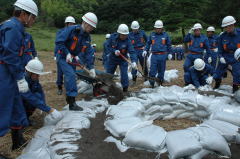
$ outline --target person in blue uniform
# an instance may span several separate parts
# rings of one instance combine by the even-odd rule
[[[215,81],[216,81],[214,89],[215,88],[219,88],[220,85],[222,80],[223,74],[226,72],[228,65],[232,65],[233,84],[232,83],[233,89],[233,93],[237,91],[239,89],[240,83],[240,62],[235,59],[234,57],[234,53],[239,47],[240,49],[240,29],[235,27],[236,19],[232,16],[226,16],[222,21],[222,25],[221,25],[224,29],[225,30],[219,37],[218,44],[219,64],[216,70],[216,74],[214,76]]]
[[[159,86],[163,84],[164,79],[164,75],[166,67],[166,63],[167,57],[170,61],[172,58],[172,52],[171,41],[169,36],[163,29],[163,23],[161,20],[157,20],[154,25],[155,31],[150,34],[148,41],[145,48],[143,52],[143,56],[145,57],[151,46],[151,53],[152,51],[150,68],[149,76],[151,77],[155,77],[158,72],[158,74],[157,78],[158,78],[157,82]],[[151,86],[153,89],[155,81],[153,80],[149,80]]]
[[[205,63],[202,59],[199,58],[194,61],[194,65],[190,67],[189,71],[184,74],[185,85],[192,84],[197,88],[198,88],[207,84],[211,85],[213,80],[214,68],[210,65]]]
[[[134,47],[136,53],[137,59],[137,65],[139,61],[145,76],[148,76],[148,70],[146,64],[146,58],[142,56],[142,53],[143,51],[148,38],[144,31],[144,30],[139,29],[140,27],[139,23],[137,21],[133,21],[131,25],[131,27],[132,31],[129,34],[129,39],[130,39],[132,44]],[[132,69],[132,73],[133,81],[136,82],[137,76],[137,71],[136,69]],[[145,80],[147,80],[146,78]]]
[[[106,34],[105,37],[106,39],[103,44],[103,52],[102,56],[103,62],[102,60],[103,64],[102,62],[105,72],[107,72],[108,63],[109,53],[109,47],[107,46],[108,42],[106,41],[110,38],[110,34]]]
[[[82,108],[78,106],[76,102],[75,103],[75,98],[78,94],[76,82],[76,65],[85,67],[90,70],[90,76],[95,77],[96,75],[93,63],[93,59],[92,52],[90,33],[96,27],[98,19],[94,13],[88,12],[82,17],[83,21],[81,25],[75,25],[67,27],[60,33],[55,42],[58,49],[57,58],[57,62],[63,72],[64,76],[64,84],[66,91],[66,100],[69,105],[69,110],[82,110]]]
[[[211,57],[211,55],[209,43],[208,38],[203,34],[201,34],[201,31],[202,27],[200,23],[195,23],[197,24],[194,24],[193,28],[189,30],[189,32],[184,38],[184,42],[187,43],[188,43],[189,48],[189,52],[187,56],[186,57],[183,67],[184,67],[184,72],[186,72],[190,70],[188,69],[192,66],[195,59],[199,58],[203,59],[203,53],[206,48],[206,55],[207,57]],[[192,33],[193,31],[193,35]]]
[[[31,34],[26,32],[25,35],[24,48],[23,61],[22,59],[23,63],[23,67],[25,67],[30,60],[36,57],[37,57],[37,53],[36,51],[34,42],[32,37]]]
[[[120,24],[118,28],[117,33],[111,34],[109,41],[108,39],[109,53],[109,59],[108,64],[107,73],[114,74],[116,70],[116,69],[118,65],[120,69],[121,79],[121,83],[123,90],[123,92],[128,92],[129,81],[128,76],[128,61],[123,57],[128,58],[128,53],[130,54],[131,62],[132,62],[131,65],[133,69],[137,69],[136,58],[136,54],[132,44],[131,43],[130,39],[128,38],[129,30],[127,25],[125,24]]]
[[[0,128],[0,137],[4,136],[9,130],[11,127],[11,134],[13,143],[12,148],[13,150],[18,148],[23,145],[25,141],[22,132],[22,127],[28,126],[28,122],[24,108],[21,100],[20,93],[26,92],[29,90],[28,85],[24,77],[24,71],[22,63],[24,51],[24,40],[25,32],[24,27],[31,27],[35,21],[35,19],[38,14],[38,10],[37,6],[34,1],[30,0],[17,0],[14,4],[14,8],[13,17],[0,24],[0,62],[0,112],[1,121]]]
[[[60,95],[62,95],[63,89],[62,90],[63,80],[63,73],[60,66],[59,66],[57,62],[56,61],[57,66],[57,78],[56,83],[58,90],[57,94]],[[64,28],[70,26],[75,25],[76,22],[75,21],[74,17],[70,16],[69,16],[65,18],[65,27],[59,30],[58,31],[56,34],[56,40],[58,36],[64,29]],[[55,45],[54,54],[54,59],[56,60],[56,57],[58,49]]]

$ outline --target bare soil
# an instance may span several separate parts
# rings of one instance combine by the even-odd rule
[[[81,131],[82,138],[79,143],[80,147],[80,151],[77,155],[77,158],[86,159],[94,159],[98,158],[111,159],[119,159],[134,158],[143,159],[154,158],[157,154],[131,149],[125,153],[121,153],[114,144],[102,142],[106,137],[110,135],[107,131],[104,130],[103,122],[104,120],[104,113],[101,114],[98,114],[96,118],[91,120],[91,128],[86,130]],[[52,71],[52,73],[41,77],[40,81],[41,81],[46,96],[46,100],[49,106],[53,107],[60,110],[66,105],[65,99],[65,95],[57,95],[57,90],[55,82],[56,78],[56,65],[53,59],[53,52],[39,52],[40,59],[44,64],[46,71]],[[5,155],[10,158],[15,158],[21,154],[23,148],[13,151],[11,151],[11,140],[10,133],[0,138],[0,154]],[[155,121],[156,124],[165,128],[166,130],[181,129],[195,125],[196,123],[192,121],[182,119],[182,120]],[[33,126],[24,129],[24,136],[27,140],[28,143],[34,135],[37,129],[43,126],[43,119],[46,114],[36,110],[32,118],[36,124]],[[183,75],[183,61],[167,61],[167,69],[175,69],[179,70],[179,78],[175,80],[170,83],[164,83],[165,86],[175,85],[184,86]],[[138,78],[137,83],[129,88],[129,92],[136,92],[144,87],[142,78]],[[240,147],[233,145],[232,148],[233,159],[238,159],[240,155]],[[223,80],[223,84],[231,84],[232,80],[232,77],[229,73],[227,78]],[[96,61],[96,68],[101,70],[103,69],[100,61]],[[77,99],[87,98],[89,96],[83,95],[79,95]]]

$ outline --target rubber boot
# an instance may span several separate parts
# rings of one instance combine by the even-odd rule
[[[162,86],[163,82],[163,80],[158,80],[157,82],[158,86]]]
[[[58,85],[58,90],[57,94],[60,95],[62,95],[63,89],[62,91],[62,86],[60,85]]]
[[[232,92],[234,93],[239,89],[239,85],[233,84],[232,87],[233,87]]]
[[[12,150],[18,149],[19,148],[25,144],[26,142],[26,141],[23,136],[22,131],[22,129],[11,129],[12,144]]]
[[[68,96],[67,95],[66,100],[69,105],[69,110],[77,111],[81,111],[84,109],[82,108],[77,105],[75,101],[75,97]]]
[[[133,79],[132,79],[135,84],[137,77],[138,76],[133,76]]]
[[[9,158],[8,158],[0,154],[0,159],[11,159]]]
[[[215,84],[214,89],[218,89],[220,87],[222,80],[220,79],[215,79]]]

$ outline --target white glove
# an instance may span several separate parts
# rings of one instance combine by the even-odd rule
[[[96,74],[95,69],[91,69],[89,75],[94,78],[96,77]]]
[[[70,62],[71,63],[73,59],[72,55],[69,53],[68,53],[66,57],[66,62]]]
[[[168,60],[171,60],[172,58],[172,54],[168,54]]]
[[[211,85],[213,81],[213,77],[211,76],[207,78],[206,81],[207,84]]]
[[[137,65],[136,62],[132,62],[131,65],[131,66],[133,69],[137,69]]]
[[[56,110],[57,109],[52,109],[54,110],[46,116],[44,120],[46,126],[47,125],[54,125],[58,123],[63,117],[62,113]]]
[[[20,93],[26,93],[29,89],[28,84],[25,79],[25,78],[22,79],[17,81],[18,88]]]
[[[218,52],[218,48],[216,48],[212,50],[215,52]]]
[[[56,56],[54,56],[54,60],[56,61]]]
[[[74,57],[77,62],[79,62],[79,60],[80,60],[78,56],[76,56]]]
[[[212,63],[212,58],[210,57],[209,56],[208,61],[209,64]]]
[[[192,28],[187,32],[191,34],[193,32],[193,28]]]
[[[39,60],[37,56],[33,58],[36,60]]]
[[[144,58],[147,54],[147,51],[143,51],[142,55]]]
[[[203,91],[205,90],[205,87],[204,86],[200,86],[198,89],[198,90]]]
[[[226,64],[225,58],[223,56],[222,58],[221,56],[220,61],[222,64]]]
[[[120,51],[118,50],[116,50],[115,53],[116,56],[119,56],[120,55]]]

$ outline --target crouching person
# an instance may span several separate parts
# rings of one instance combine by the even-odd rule
[[[190,66],[189,72],[185,72],[184,76],[185,84],[185,85],[192,84],[197,88],[198,88],[207,84],[211,85],[213,80],[214,68],[210,65],[205,63],[202,59],[199,58],[194,61],[194,64],[191,68]]]
[[[48,113],[52,120],[57,121],[61,119],[63,117],[61,113],[55,109],[50,107],[46,105],[45,96],[41,85],[39,82],[39,76],[42,75],[47,74],[47,72],[43,72],[43,65],[39,60],[35,59],[32,60],[31,59],[25,67],[26,71],[26,73],[25,78],[28,84],[29,90],[29,91],[24,93],[20,93],[26,112],[28,120],[29,120],[29,118],[34,112],[36,108]],[[30,120],[29,123],[31,124]]]

